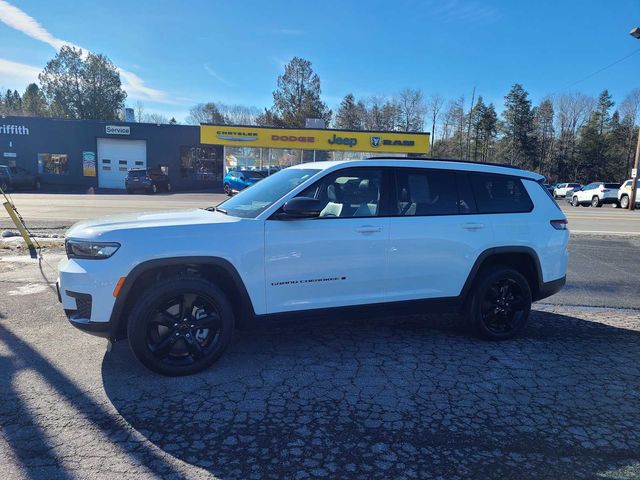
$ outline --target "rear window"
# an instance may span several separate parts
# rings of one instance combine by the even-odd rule
[[[470,173],[470,178],[476,201],[478,213],[482,214],[501,213],[519,213],[530,212],[533,208],[532,202],[520,178],[505,175],[491,174],[484,174]]]
[[[242,173],[246,178],[255,179],[260,179],[265,178],[265,175],[260,172],[256,171],[243,171]]]
[[[131,170],[128,172],[128,176],[131,177],[142,177],[146,176],[147,172],[146,170]]]
[[[610,189],[618,189],[620,186],[620,184],[614,183],[606,183],[604,184],[605,188]]]

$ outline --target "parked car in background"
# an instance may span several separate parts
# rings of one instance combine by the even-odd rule
[[[171,186],[169,178],[162,170],[149,168],[147,169],[130,169],[125,180],[125,187],[128,193],[133,193],[136,191],[144,191],[148,193],[156,193],[161,190],[171,191]]]
[[[553,194],[554,198],[562,198],[566,197],[567,193],[583,186],[577,183],[558,183],[553,190]]]
[[[629,179],[622,184],[618,191],[618,196],[619,204],[621,208],[626,209],[629,207],[629,204],[631,193],[632,184],[633,180]],[[640,206],[640,180],[637,184],[636,193],[636,206]]]
[[[600,207],[604,204],[618,204],[618,190],[620,186],[620,183],[597,182],[593,182],[585,186],[572,192],[572,204],[575,208],[580,205],[586,206],[590,205],[594,207]]]
[[[3,191],[7,191],[21,189],[40,189],[40,179],[38,175],[35,175],[22,168],[12,166],[0,165],[0,187]]]
[[[225,193],[230,196],[235,193],[237,193],[265,178],[265,174],[261,171],[245,170],[231,170],[225,175],[223,184]]]

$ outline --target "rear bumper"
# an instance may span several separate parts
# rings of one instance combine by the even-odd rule
[[[536,301],[549,297],[561,290],[566,283],[566,275],[558,279],[548,282],[544,282],[541,286],[537,294],[533,300]]]

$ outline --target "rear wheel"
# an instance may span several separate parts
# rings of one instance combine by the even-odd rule
[[[511,338],[520,333],[526,325],[530,311],[532,299],[530,287],[523,275],[513,268],[502,266],[493,266],[483,271],[475,283],[468,307],[468,316],[472,330],[475,335],[488,340],[503,340]]]
[[[628,209],[629,205],[629,197],[626,195],[625,195],[621,197],[620,201],[620,205],[622,209]]]
[[[229,184],[225,183],[223,189],[224,187],[224,191],[227,196],[231,196],[231,188]]]
[[[201,278],[177,276],[170,278],[151,288],[142,294],[132,310],[128,324],[128,341],[135,356],[143,365],[153,371],[164,375],[175,376],[192,374],[208,368],[221,356],[231,341],[234,327],[234,316],[232,308],[226,297],[217,286]]]
[[[598,196],[594,196],[592,199],[591,203],[592,207],[601,207],[602,205]]]
[[[158,192],[158,188],[156,184],[154,184],[156,183],[152,184],[151,188],[151,192],[154,194]]]

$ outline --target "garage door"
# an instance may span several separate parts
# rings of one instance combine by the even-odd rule
[[[125,178],[129,169],[136,168],[146,168],[146,141],[142,140],[128,140],[105,138],[99,138],[97,143],[98,161],[98,182],[100,188],[125,189]]]

